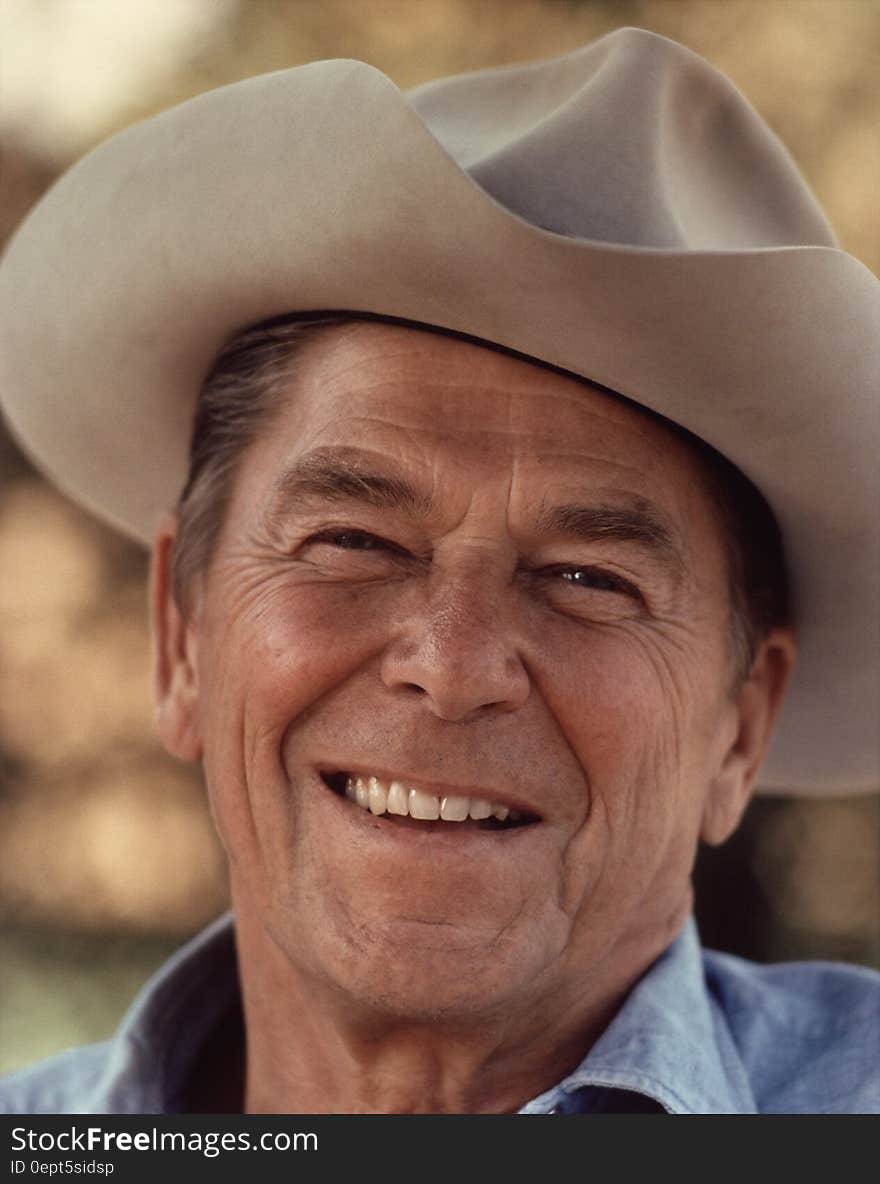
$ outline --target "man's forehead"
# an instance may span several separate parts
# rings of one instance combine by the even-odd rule
[[[272,479],[268,492],[270,500],[360,500],[401,509],[415,517],[428,516],[437,498],[447,492],[442,462],[427,470],[415,463],[407,451],[393,452],[363,441],[359,444],[333,444],[294,450]],[[531,488],[531,505],[536,517],[546,519],[556,505],[581,498],[612,502],[622,510],[645,515],[652,510],[652,499],[633,482],[602,480],[592,468],[567,462],[566,452],[559,449],[557,466],[547,465],[543,457],[525,461],[522,466],[526,475],[538,478],[539,484]],[[459,467],[452,465],[448,476],[453,483],[461,483]],[[482,474],[469,474],[477,483],[492,476],[491,466]],[[509,491],[515,495],[520,473],[513,472]],[[509,465],[498,464],[497,473],[511,475]],[[610,466],[613,477],[616,466]]]
[[[330,442],[363,445],[365,432],[381,450],[383,439],[393,449],[400,446],[400,433],[415,433],[411,442],[424,445],[431,440],[476,451],[501,460],[507,451],[550,470],[577,464],[587,458],[639,468],[688,462],[686,447],[658,418],[594,383],[500,349],[429,329],[371,322],[354,322],[325,329],[308,345],[288,386],[286,404],[291,417],[298,422],[303,450]]]
[[[352,323],[323,330],[292,367],[280,419],[267,434],[257,485],[258,518],[274,524],[328,505],[357,504],[438,524],[455,520],[475,500],[506,508],[513,530],[534,541],[551,537],[640,547],[680,573],[709,534],[720,534],[711,505],[693,497],[701,466],[683,440],[612,393],[518,357],[426,330],[374,323]]]

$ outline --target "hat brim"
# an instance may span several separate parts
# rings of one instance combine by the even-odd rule
[[[12,240],[0,269],[0,391],[13,430],[52,480],[110,522],[145,542],[183,485],[194,404],[203,378],[222,344],[241,326],[286,312],[341,308],[404,318],[472,335],[583,375],[687,427],[735,462],[767,496],[784,532],[796,596],[802,650],[761,781],[763,788],[825,793],[865,791],[880,785],[880,675],[876,660],[880,563],[880,409],[880,284],[860,262],[831,247],[793,247],[717,253],[629,248],[560,235],[530,224],[495,201],[446,153],[398,89],[380,72],[357,62],[324,62],[222,88],[117,135],[71,170],[42,201]]]

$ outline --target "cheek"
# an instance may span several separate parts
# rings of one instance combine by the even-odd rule
[[[220,601],[203,620],[204,635],[199,646],[199,724],[205,752],[205,773],[217,825],[232,859],[230,836],[236,835],[235,847],[242,848],[242,836],[278,827],[279,819],[290,808],[281,756],[282,742],[290,725],[374,656],[381,645],[381,621],[386,618],[367,597],[349,591],[345,596],[326,588],[284,587],[279,584],[250,599],[244,611],[236,612],[236,605]]]
[[[239,616],[220,606],[216,618],[233,622],[224,629],[215,630],[216,643],[208,647],[209,657],[204,666],[204,695],[209,716],[227,715],[250,701],[263,729],[284,727],[321,696],[369,659],[382,644],[381,622],[386,619],[375,599],[356,589],[341,589],[328,586],[287,586],[281,583],[264,590]]]
[[[655,744],[670,751],[663,761],[665,765],[678,743],[669,734],[678,732],[677,721],[683,707],[681,680],[664,656],[662,647],[634,631],[591,629],[574,639],[566,637],[567,644],[552,647],[557,659],[541,680],[541,691],[568,742],[585,769],[591,784],[600,770],[616,771],[624,778],[634,762],[638,763],[648,750],[656,757]]]
[[[542,693],[582,769],[589,794],[589,811],[570,849],[569,871],[573,881],[583,874],[583,869],[625,865],[646,870],[671,842],[674,832],[691,831],[685,820],[698,815],[710,768],[712,700],[708,681],[702,678],[698,650],[681,638],[677,644],[640,630],[587,630],[577,644],[554,648],[560,658],[542,679]]]

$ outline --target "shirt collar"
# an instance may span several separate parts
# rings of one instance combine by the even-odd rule
[[[195,1060],[209,1036],[232,1007],[238,1006],[240,997],[232,915],[227,912],[175,953],[150,979],[133,1002],[114,1037],[106,1067],[95,1088],[94,1112],[180,1113],[182,1108],[182,1094]]]
[[[579,1107],[574,1095],[598,1088],[632,1091],[655,1100],[669,1113],[757,1113],[757,1106],[742,1062],[722,1012],[706,988],[703,959],[695,922],[691,917],[678,936],[631,991],[623,1006],[579,1066],[558,1085],[527,1104],[522,1113],[576,1112],[589,1106]]]
[[[652,1099],[670,1113],[756,1113],[756,1105],[746,1075],[723,1015],[705,986],[702,954],[695,923],[691,918],[679,935],[631,991],[619,1012],[579,1066],[560,1083],[527,1103],[520,1113],[584,1112],[595,1107],[588,1098],[597,1091],[623,1090]],[[194,1061],[212,1030],[236,1003],[239,994],[232,917],[226,913],[170,959],[138,995],[116,1035],[105,1070],[96,1084],[92,1112],[180,1113],[183,1090]]]

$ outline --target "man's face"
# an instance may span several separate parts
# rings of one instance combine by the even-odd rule
[[[523,361],[443,336],[385,325],[363,324],[329,331],[308,349],[279,416],[245,455],[217,550],[187,626],[191,727],[202,748],[212,807],[230,858],[238,924],[258,927],[311,980],[371,1007],[411,1017],[571,1007],[590,976],[637,974],[674,934],[689,906],[689,873],[702,822],[719,788],[738,724],[731,683],[727,582],[722,538],[696,464],[684,442],[621,401]],[[344,794],[373,777],[430,815],[436,797],[452,815],[479,801],[519,812],[520,822],[423,820],[365,809]]]

